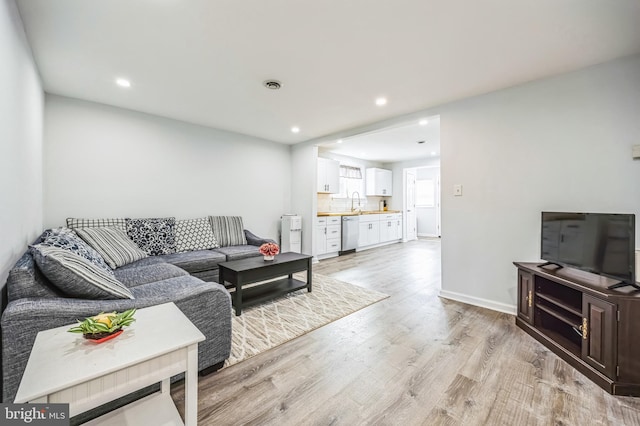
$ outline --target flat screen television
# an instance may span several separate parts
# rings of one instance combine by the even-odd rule
[[[576,268],[615,279],[621,282],[608,287],[613,288],[630,285],[640,289],[636,283],[635,266],[635,214],[582,213],[560,212],[542,212],[541,253],[541,258],[547,262],[544,266],[554,264],[562,267],[566,266]]]

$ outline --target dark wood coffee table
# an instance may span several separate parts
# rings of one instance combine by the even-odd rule
[[[227,282],[235,286],[235,291],[232,295],[233,305],[235,309],[236,316],[240,316],[243,308],[270,300],[277,297],[300,289],[307,288],[308,292],[312,292],[312,256],[290,252],[278,254],[273,261],[266,261],[261,257],[255,257],[233,261],[219,263],[219,281],[223,286]],[[293,278],[293,273],[307,270],[307,278],[305,282]],[[267,281],[245,289],[241,287],[262,281]],[[286,276],[287,277],[276,280],[271,279]]]

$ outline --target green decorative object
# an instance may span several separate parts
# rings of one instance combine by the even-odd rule
[[[78,321],[79,324],[69,329],[68,332],[77,333],[82,333],[86,339],[99,340],[121,331],[122,327],[128,326],[135,321],[134,315],[137,309],[130,309],[121,313],[114,312],[106,313],[101,313],[95,316],[89,317],[82,321]]]

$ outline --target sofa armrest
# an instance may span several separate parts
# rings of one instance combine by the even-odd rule
[[[262,244],[269,243],[276,243],[274,240],[270,239],[262,238],[257,236],[250,231],[245,229],[244,231],[247,242],[250,245],[257,246],[261,246]]]
[[[199,344],[199,370],[203,369],[220,362],[228,357],[231,343],[231,305],[230,296],[223,286],[216,283],[207,283],[193,277],[185,276],[141,285],[134,288],[136,299],[98,300],[63,298],[24,298],[10,302],[3,313],[1,322],[2,340],[3,402],[13,401],[29,357],[30,352],[38,332],[44,330],[73,324],[77,321],[102,312],[121,311],[132,308],[143,308],[173,301],[207,339]]]

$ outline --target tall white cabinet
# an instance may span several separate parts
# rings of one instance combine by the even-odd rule
[[[318,157],[317,162],[317,193],[339,193],[339,183],[340,163],[334,160]]]
[[[366,196],[392,196],[392,171],[378,168],[366,168]]]

